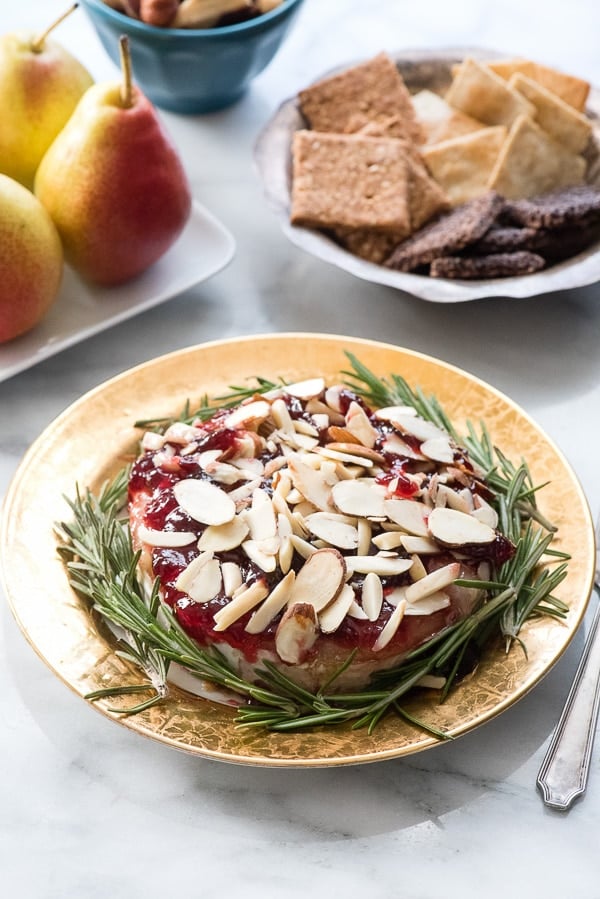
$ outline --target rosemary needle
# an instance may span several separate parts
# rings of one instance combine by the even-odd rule
[[[443,677],[442,702],[457,681],[466,655],[500,636],[509,648],[515,642],[523,646],[519,634],[526,620],[544,615],[561,619],[568,609],[553,593],[566,575],[567,556],[550,548],[555,527],[537,510],[537,490],[525,461],[516,465],[494,446],[484,424],[478,429],[468,421],[465,436],[458,435],[438,399],[410,386],[399,374],[379,379],[352,354],[347,354],[352,369],[344,372],[347,385],[373,407],[411,404],[420,416],[445,429],[481,471],[481,479],[493,494],[490,500],[498,513],[500,530],[517,545],[514,557],[492,572],[489,581],[475,583],[486,591],[486,599],[469,617],[450,626],[407,654],[401,665],[375,676],[370,687],[352,694],[329,692],[337,677],[351,662],[353,653],[320,691],[314,694],[300,686],[267,661],[256,673],[261,683],[244,680],[216,648],[203,649],[185,633],[171,609],[161,599],[158,579],[149,588],[138,573],[139,554],[134,550],[127,522],[121,519],[128,483],[128,468],[124,469],[96,495],[78,490],[70,503],[72,519],[58,524],[59,552],[66,564],[71,584],[105,621],[121,630],[117,653],[145,673],[149,683],[118,686],[88,693],[89,700],[143,693],[151,695],[136,705],[110,711],[125,715],[135,714],[163,701],[168,692],[168,668],[173,661],[199,676],[238,695],[237,724],[242,727],[259,727],[280,731],[347,723],[372,731],[390,711],[438,739],[448,738],[444,732],[411,716],[399,703],[427,674]],[[178,419],[149,419],[136,425],[164,430],[173,421],[205,420],[219,409],[235,405],[245,398],[274,389],[284,384],[257,377],[246,386],[231,386],[229,394],[216,398],[216,406],[205,397],[194,411],[188,402]],[[462,580],[462,586],[474,586],[470,581]]]

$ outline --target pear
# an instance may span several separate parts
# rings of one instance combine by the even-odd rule
[[[60,238],[47,211],[32,193],[17,181],[0,174],[0,343],[8,341],[32,329],[43,317],[58,296],[63,272],[63,253]]]
[[[130,57],[127,37],[121,37],[122,81],[95,84],[84,94],[70,120],[48,150],[38,168],[33,190],[50,214],[61,236],[67,261],[87,280],[108,286],[124,282],[145,270],[163,255],[183,230],[191,212],[191,192],[183,166],[151,103],[132,82]]]
[[[3,111],[0,132],[0,171],[28,187],[32,187],[36,169],[45,152],[70,117],[79,99],[93,82],[92,77],[82,64],[65,49],[46,37],[76,6],[73,6],[40,35],[25,30],[0,36],[0,107]]]

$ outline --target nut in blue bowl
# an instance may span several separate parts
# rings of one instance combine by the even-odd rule
[[[134,79],[149,99],[160,108],[186,114],[211,112],[232,104],[242,96],[252,80],[266,67],[280,47],[298,12],[303,0],[285,0],[268,12],[240,22],[207,28],[155,27],[114,9],[101,0],[80,0],[95,28],[104,48],[113,61],[119,66],[119,37],[123,34],[129,35]]]

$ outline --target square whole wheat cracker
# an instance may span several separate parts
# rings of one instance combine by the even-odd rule
[[[293,143],[293,171],[291,224],[322,228],[366,228],[407,236],[411,229],[409,190],[410,168],[401,142],[395,139],[336,134],[305,130],[295,132]]]
[[[504,60],[491,60],[486,63],[489,68],[502,78],[508,81],[516,73],[520,73],[531,79],[562,99],[566,103],[580,112],[584,111],[590,88],[590,83],[580,78],[543,65],[527,59],[516,58]]]
[[[325,132],[349,133],[359,131],[366,123],[393,116],[399,116],[403,132],[396,135],[418,143],[423,142],[423,134],[417,121],[408,90],[393,60],[385,53],[381,53],[370,60],[317,82],[299,93],[300,110],[313,130]]]
[[[549,135],[575,154],[579,154],[584,151],[590,139],[592,132],[592,124],[587,118],[542,85],[521,73],[517,72],[512,75],[508,84],[524,96],[535,108],[535,120]]]
[[[486,192],[489,180],[508,132],[504,126],[493,126],[427,147],[423,148],[422,155],[432,175],[445,191],[453,205],[458,205],[474,198]]]
[[[471,58],[467,58],[460,66],[446,94],[446,101],[466,114],[488,125],[501,125],[510,126],[517,117],[524,114],[533,116],[536,110],[522,95],[513,89],[501,78],[484,65]]]
[[[586,164],[583,157],[572,153],[554,140],[527,116],[520,116],[513,125],[501,150],[495,167],[488,183],[488,187],[509,199],[523,198],[570,186],[582,184],[585,178]]]
[[[430,90],[424,89],[411,96],[416,115],[425,135],[425,145],[429,145],[471,133],[486,127],[483,123],[452,107],[444,98]]]

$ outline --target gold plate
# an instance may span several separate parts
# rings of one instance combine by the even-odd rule
[[[489,652],[472,678],[453,691],[442,706],[433,695],[414,696],[406,709],[458,737],[492,718],[524,696],[562,655],[582,618],[592,588],[594,543],[590,512],[578,481],[558,449],[523,410],[491,386],[444,362],[395,346],[348,337],[299,333],[248,337],[204,344],[155,359],[113,378],[76,401],[45,430],[25,455],[6,497],[0,540],[0,550],[7,597],[23,633],[46,664],[79,696],[107,686],[139,682],[139,674],[115,654],[114,641],[70,587],[57,554],[53,523],[70,515],[64,496],[74,496],[75,484],[95,490],[125,463],[140,436],[132,424],[139,419],[177,414],[187,399],[198,402],[205,393],[215,396],[255,375],[298,380],[319,374],[334,383],[348,363],[343,351],[348,349],[379,376],[397,373],[440,399],[460,431],[466,419],[485,420],[495,443],[513,460],[528,459],[535,483],[552,481],[540,494],[541,509],[559,526],[556,547],[571,554],[569,574],[556,593],[571,606],[566,625],[543,619],[527,624],[523,631],[528,657],[516,646],[507,656],[500,647]],[[107,710],[115,699],[93,703],[103,714],[136,732],[190,753],[225,761],[255,765],[289,767],[328,766],[371,762],[411,754],[437,745],[436,740],[392,716],[382,722],[372,735],[345,726],[287,734],[237,729],[233,709],[174,689],[167,702],[127,719]]]

